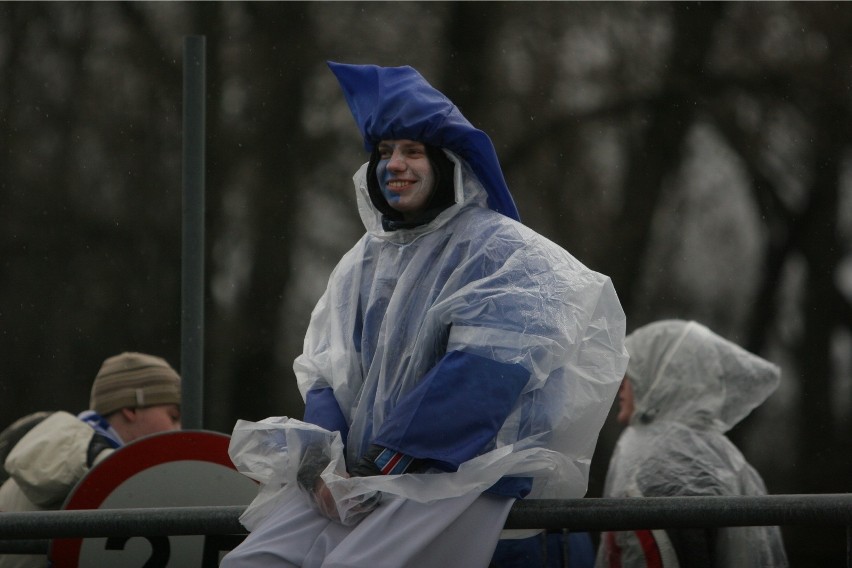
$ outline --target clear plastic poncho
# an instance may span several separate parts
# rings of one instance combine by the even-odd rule
[[[630,358],[627,373],[633,387],[634,411],[630,423],[619,439],[610,462],[604,490],[604,497],[751,495],[766,495],[765,482],[724,434],[770,396],[779,384],[780,371],[777,366],[720,337],[701,324],[677,320],[664,320],[641,327],[626,338],[626,344]],[[786,567],[786,557],[778,527],[738,527],[719,530],[715,550],[716,566]],[[646,565],[641,545],[631,532],[613,532],[615,545],[621,553],[620,567],[640,567]],[[602,537],[597,566],[608,566],[608,539]]]
[[[276,502],[299,490],[299,466],[323,467],[321,477],[333,495],[341,522],[353,525],[384,492],[423,502],[490,490],[503,495],[568,498],[584,496],[593,448],[626,367],[624,314],[609,278],[586,268],[563,249],[518,222],[519,217],[490,138],[467,121],[456,106],[412,68],[331,63],[369,152],[382,139],[410,139],[444,150],[454,164],[454,203],[425,225],[385,232],[380,214],[369,198],[365,164],[354,176],[359,212],[367,232],[333,270],[326,290],[313,311],[302,354],[293,364],[299,387],[306,400],[306,422],[281,417],[257,423],[239,422],[233,433],[230,454],[238,469],[262,483],[260,494],[241,519],[250,530]],[[373,445],[432,465],[436,473],[411,473],[347,478],[347,469]]]
[[[351,463],[363,453],[395,409],[448,352],[460,352],[523,370],[520,394],[510,404],[508,416],[480,454],[447,473],[344,478],[345,461],[339,435],[323,435],[315,426],[291,419],[270,419],[258,424],[239,422],[233,433],[231,455],[239,469],[265,485],[243,520],[247,527],[264,516],[270,502],[293,490],[301,450],[309,443],[326,438],[331,462],[321,475],[336,498],[338,510],[344,523],[376,491],[391,493],[424,502],[487,489],[506,475],[534,478],[531,496],[569,498],[585,495],[589,466],[598,435],[625,370],[627,358],[623,345],[625,318],[609,278],[589,270],[558,246],[519,223],[488,208],[485,192],[464,162],[448,153],[455,162],[457,202],[425,227],[386,233],[367,194],[364,165],[354,177],[361,216],[368,231],[333,270],[327,289],[313,311],[302,354],[293,365],[303,397],[312,390],[330,386],[349,427],[345,441],[346,457]],[[436,438],[465,413],[440,416],[420,427],[434,428]],[[467,409],[490,403],[491,391],[465,393]],[[434,397],[454,399],[452,384],[412,411],[412,421]],[[491,379],[499,388],[500,375]],[[460,380],[459,393],[468,387]]]

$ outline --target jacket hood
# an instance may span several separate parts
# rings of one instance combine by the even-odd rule
[[[488,207],[518,221],[519,214],[507,186],[492,142],[484,132],[474,127],[448,98],[429,84],[416,70],[409,66],[395,67],[382,67],[374,65],[355,65],[327,62],[337,79],[364,140],[365,149],[369,152],[383,139],[409,139],[450,150],[468,163],[488,194]]]
[[[770,396],[780,382],[780,371],[778,367],[714,333],[706,327],[694,321],[664,320],[640,327],[624,340],[630,357],[627,372],[633,388],[635,409],[631,423],[639,425],[666,420],[701,428],[715,427],[724,432],[730,429]]]

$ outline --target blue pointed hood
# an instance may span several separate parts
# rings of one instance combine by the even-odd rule
[[[469,164],[488,193],[489,208],[518,221],[519,214],[507,186],[492,142],[484,132],[474,127],[448,98],[429,84],[416,70],[409,66],[395,67],[381,67],[373,65],[355,65],[327,62],[339,82],[354,118],[363,137],[368,153],[382,139],[409,139],[447,149],[457,154]]]

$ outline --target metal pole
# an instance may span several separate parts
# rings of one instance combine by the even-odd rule
[[[506,529],[530,529],[614,530],[762,526],[798,526],[823,527],[852,525],[852,494],[821,494],[817,495],[778,495],[755,497],[676,497],[545,500],[521,500],[514,504],[505,525]],[[246,509],[245,505],[217,506],[7,512],[0,514],[0,539],[30,539],[117,536],[144,536],[218,534],[246,534],[238,518]]]
[[[777,495],[757,497],[675,497],[616,499],[523,500],[514,504],[504,527],[508,529],[532,528],[549,529],[570,528],[576,530],[626,530],[644,528],[700,528],[742,526],[805,526],[814,527],[845,526],[847,541],[847,566],[851,566],[849,555],[852,544],[852,494],[821,494],[817,495]],[[37,539],[188,535],[242,535],[247,532],[238,520],[246,506],[224,506],[7,512],[0,514],[0,553],[43,552],[47,542]],[[35,539],[27,542],[13,541]]]
[[[4,512],[0,517],[0,539],[43,539],[111,536],[118,537],[148,536],[192,535],[209,534],[214,535],[245,534],[247,530],[239,523],[239,516],[246,510],[244,506],[202,506],[167,508],[145,508]]]
[[[753,497],[733,496],[655,497],[631,498],[590,498],[563,500],[525,500],[514,503],[504,528],[511,529],[530,528],[586,530],[586,531],[648,529],[786,525],[807,526],[848,526],[852,517],[852,494],[792,494]]]
[[[187,36],[184,41],[183,112],[183,181],[182,242],[182,305],[181,338],[182,414],[183,428],[200,430],[203,426],[204,279],[205,155],[205,120],[206,40],[204,36]]]
[[[852,568],[852,525],[846,525],[846,564],[847,568]]]

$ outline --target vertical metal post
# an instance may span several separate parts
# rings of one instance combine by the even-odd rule
[[[848,525],[846,528],[846,564],[847,568],[852,568],[852,525]]]
[[[206,71],[206,38],[202,36],[187,36],[184,41],[183,59],[184,63],[183,86],[183,155],[182,260],[181,374],[182,378],[182,422],[185,429],[201,429],[203,425],[204,297],[205,135],[206,95],[205,91]]]

